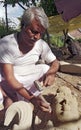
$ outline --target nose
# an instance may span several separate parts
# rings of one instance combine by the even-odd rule
[[[41,36],[39,32],[38,34],[36,34],[34,35],[34,39],[38,40],[39,38],[40,40]]]

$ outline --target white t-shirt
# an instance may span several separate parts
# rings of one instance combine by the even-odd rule
[[[44,72],[45,74],[49,68],[47,67],[49,66],[43,65],[45,64],[41,65],[36,65],[36,64],[39,59],[40,54],[41,56],[41,58],[48,63],[50,63],[56,59],[56,57],[52,52],[50,48],[47,43],[43,40],[41,39],[36,42],[32,50],[30,51],[26,54],[22,55],[19,49],[19,47],[17,41],[17,34],[13,34],[6,36],[0,40],[0,63],[8,63],[13,64],[14,72],[14,74],[18,81],[19,81],[24,84],[24,85],[27,89],[31,87],[28,86],[32,86],[34,80],[38,79],[42,76],[43,76]]]
[[[55,55],[53,54],[50,48],[47,43],[43,40],[41,39],[36,42],[35,45],[32,50],[27,53],[28,54],[22,55],[19,49],[17,41],[16,34],[12,34],[7,36],[6,36],[0,40],[0,63],[10,63],[15,65],[13,66],[15,66],[19,64],[19,66],[24,64],[23,63],[23,62],[20,61],[25,60],[23,59],[27,58],[26,65],[29,65],[34,64],[38,61],[40,54],[43,59],[44,60],[48,63],[49,63],[56,59]]]

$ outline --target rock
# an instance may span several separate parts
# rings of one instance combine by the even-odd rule
[[[63,87],[59,87],[57,90],[57,94],[55,98],[55,103],[56,101],[55,108],[55,113],[57,117],[57,120],[61,122],[71,121],[79,119],[80,116],[78,106],[78,102],[76,98],[71,92],[70,88],[65,87],[67,86],[61,86]]]
[[[77,74],[81,74],[81,64],[74,63],[70,63],[66,61],[60,61],[60,69],[58,69],[62,72],[69,73]]]

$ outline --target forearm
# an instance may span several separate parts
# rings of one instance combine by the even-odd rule
[[[29,91],[26,90],[26,89],[22,83],[21,83],[17,80],[16,80],[14,76],[10,76],[12,77],[6,79],[10,87],[11,87],[18,93],[26,99],[29,100],[34,97],[33,96]]]
[[[4,76],[5,79],[9,86],[13,88],[13,89],[17,91],[17,93],[18,93],[25,98],[29,100],[34,96],[28,92],[24,87],[24,85],[17,80],[14,75],[13,65],[11,64],[2,64],[2,68]]]
[[[55,62],[54,60],[46,74],[46,76],[52,75],[56,75],[57,72],[59,68],[59,62],[56,58]]]
[[[27,89],[23,87],[23,84],[22,87],[21,87],[15,90],[19,93],[19,94],[25,98],[25,99],[30,100],[35,97],[33,96],[35,95],[32,95],[29,91],[25,90]]]
[[[57,72],[59,68],[59,64],[58,60],[55,60],[51,65],[45,76],[45,78],[43,82],[44,87],[45,86],[49,86],[53,84],[55,79],[56,73]]]

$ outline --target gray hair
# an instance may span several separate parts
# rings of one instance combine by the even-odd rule
[[[48,28],[48,18],[44,11],[42,7],[31,7],[27,9],[26,9],[23,15],[22,14],[21,25],[21,29],[23,26],[27,26],[32,23],[30,22],[34,19],[38,20],[42,26],[46,29]]]

